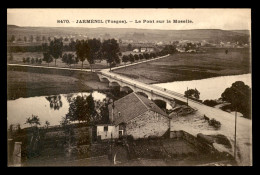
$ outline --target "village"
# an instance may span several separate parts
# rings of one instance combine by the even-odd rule
[[[247,166],[252,164],[252,143],[251,84],[250,30],[202,29],[180,30],[167,30],[128,28],[113,28],[99,27],[95,28],[77,27],[31,27],[11,25],[7,25],[7,105],[8,114],[7,118],[8,166],[15,167],[52,166]],[[90,23],[90,20],[81,20],[81,23]],[[154,21],[145,21],[146,24]],[[189,19],[187,23],[193,23]]]

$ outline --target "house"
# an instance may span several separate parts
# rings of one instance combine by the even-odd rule
[[[133,52],[139,52],[139,49],[134,49]]]
[[[119,138],[126,135],[131,135],[134,139],[141,138],[146,138],[150,136],[157,136],[157,137],[161,136],[169,129],[170,125],[170,117],[161,109],[153,102],[147,98],[141,95],[139,95],[134,92],[118,100],[108,106],[109,112],[109,116],[110,124],[98,125],[97,128],[97,137],[101,137],[101,140],[106,139],[115,138]]]
[[[153,52],[154,50],[154,48],[152,47],[141,47],[140,50],[140,52]]]

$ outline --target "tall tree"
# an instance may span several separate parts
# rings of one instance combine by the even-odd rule
[[[34,42],[33,41],[34,38],[32,34],[30,37],[30,42]]]
[[[49,52],[44,52],[43,55],[43,62],[44,60],[47,64],[48,62],[48,67],[49,65],[49,63],[53,61],[53,57],[51,56]]]
[[[133,49],[131,44],[128,44],[127,49],[128,51],[132,51],[132,49]]]
[[[61,57],[62,57],[63,47],[63,43],[61,39],[54,39],[54,41],[51,41],[49,47],[49,52],[51,56],[55,59],[55,67],[56,65],[56,60]]]
[[[75,64],[77,61],[74,57],[74,55],[70,53],[69,54],[65,53],[62,58],[62,62],[66,63],[71,69],[71,64]]]
[[[125,66],[127,61],[128,63],[129,57],[126,55],[124,55],[122,58],[122,62],[126,63],[125,64]]]
[[[95,58],[96,60],[98,56],[98,52],[99,52],[101,48],[101,43],[99,39],[98,41],[95,37],[94,39],[89,39],[88,41],[89,49],[90,47],[89,56],[88,55],[87,59],[90,65],[91,70],[92,72],[92,64],[94,64],[95,60]]]
[[[89,58],[89,55],[90,49],[87,41],[83,40],[79,41],[78,39],[76,42],[76,46],[75,44],[77,58],[82,62],[82,70],[83,68],[83,63],[88,56]]]
[[[106,59],[110,66],[110,70],[111,70],[111,66],[113,62],[114,64],[118,58],[118,53],[119,55],[120,51],[119,45],[115,39],[107,39],[109,40],[105,40],[102,45],[102,51],[103,55]]]
[[[129,56],[129,60],[132,64],[135,60],[134,57],[131,53]]]
[[[144,58],[142,54],[139,54],[139,59],[142,60]]]
[[[74,99],[73,100],[70,104],[69,111],[66,115],[66,119],[67,118],[71,121],[87,121],[88,123],[90,122],[92,117],[94,117],[95,111],[95,104],[92,95],[91,95],[86,98],[82,96],[78,96]]]
[[[136,54],[135,53],[134,57],[137,62],[139,60],[139,56]]]
[[[246,118],[251,118],[250,111],[251,92],[251,88],[248,87],[250,86],[245,85],[245,83],[241,81],[237,81],[233,83],[231,87],[225,89],[221,96],[223,99],[223,100],[227,101],[231,103],[231,107],[235,110],[242,113]]]

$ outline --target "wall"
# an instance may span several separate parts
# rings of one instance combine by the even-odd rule
[[[142,138],[146,138],[150,136],[162,136],[169,128],[169,118],[166,117],[162,115],[156,113],[152,111],[147,111],[147,112],[127,122],[126,130],[126,134],[129,135],[131,135],[135,138],[133,139]]]
[[[101,140],[107,139],[111,139],[111,134],[112,132],[112,137],[114,138],[118,138],[118,127],[112,126],[108,126],[108,131],[104,131],[104,125],[99,125],[101,126],[97,126],[97,136],[101,136]]]
[[[170,134],[170,138],[175,139],[183,139],[187,141],[189,143],[193,145],[197,148],[204,152],[210,152],[214,151],[214,148],[210,145],[206,143],[202,142],[196,137],[186,132],[181,130],[182,131],[171,131]]]

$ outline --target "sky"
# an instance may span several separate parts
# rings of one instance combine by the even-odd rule
[[[7,24],[12,25],[32,27],[88,27],[93,28],[97,27],[120,28],[132,28],[151,29],[174,30],[197,29],[212,29],[235,30],[251,30],[251,9],[7,9]],[[76,23],[77,20],[102,20],[104,23]],[[117,24],[105,23],[105,20],[126,20],[126,24],[121,23]],[[193,23],[172,23],[172,20],[189,20]],[[71,23],[57,23],[57,20],[69,20]],[[153,23],[144,22],[144,20],[154,20]],[[157,23],[156,20],[164,21],[164,23]],[[170,19],[171,23],[167,23],[165,21]],[[140,23],[135,23],[135,20],[140,21]]]

